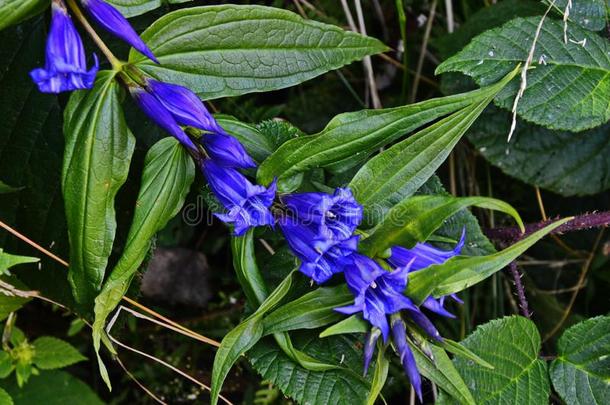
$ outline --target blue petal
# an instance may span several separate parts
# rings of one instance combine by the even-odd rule
[[[427,334],[433,338],[438,341],[442,341],[442,337],[436,328],[433,324],[420,310],[416,308],[417,309],[407,309],[408,313],[415,323],[423,329]]]
[[[432,297],[428,297],[423,303],[422,306],[431,311],[442,316],[452,318],[456,316],[449,312],[443,307],[443,303],[439,300]]]
[[[198,153],[198,149],[188,136],[177,123],[172,115],[156,97],[140,87],[130,87],[129,90],[139,106],[145,113],[150,118],[158,125],[177,139],[186,147]]]
[[[125,17],[114,7],[102,0],[81,0],[84,7],[94,20],[105,29],[112,34],[126,42],[145,56],[157,63],[159,62],[149,48],[135,31]]]
[[[411,262],[411,270],[416,271],[430,266],[436,264],[441,264],[460,253],[465,241],[465,230],[463,232],[460,240],[454,249],[449,251],[444,251],[426,243],[419,243],[410,249],[398,246],[391,247],[391,257],[387,260],[394,266],[399,267],[404,266]]]
[[[37,85],[41,92],[54,93],[82,89],[89,89],[93,86],[99,66],[97,58],[94,54],[94,65],[91,69],[87,70],[84,47],[80,36],[66,10],[60,3],[52,2],[52,21],[46,45],[46,52],[45,67],[36,69],[30,72],[30,76]]]
[[[206,151],[216,163],[223,166],[244,169],[251,168],[255,168],[256,164],[246,151],[242,144],[232,136],[224,133],[213,133],[211,134],[204,134],[202,138],[202,142]]]
[[[410,382],[417,394],[420,401],[422,403],[421,381],[421,377],[417,368],[416,362],[412,352],[408,344],[404,322],[401,320],[394,320],[392,323],[392,328],[393,340],[397,347],[404,370]]]
[[[364,369],[363,373],[365,377],[366,376],[372,357],[374,353],[377,341],[380,335],[380,331],[375,328],[368,334],[364,347]]]

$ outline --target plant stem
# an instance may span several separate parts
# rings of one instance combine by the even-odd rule
[[[111,51],[106,45],[93,28],[89,23],[79,7],[74,0],[66,0],[68,5],[75,16],[83,26],[89,35],[111,64],[114,70],[119,71],[123,65],[123,64]]]
[[[517,265],[515,261],[510,263],[509,268],[511,272],[519,301],[519,306],[523,316],[531,319],[531,315],[525,293],[525,289],[521,280],[521,275],[518,270]]]

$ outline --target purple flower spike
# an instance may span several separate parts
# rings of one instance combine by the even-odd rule
[[[130,87],[130,92],[141,109],[158,125],[180,141],[181,144],[195,152],[198,153],[198,149],[185,132],[181,128],[172,115],[158,99],[144,89],[139,87]]]
[[[93,19],[106,30],[115,36],[126,42],[138,51],[156,63],[159,63],[153,53],[136,32],[127,20],[116,8],[102,0],[81,0],[81,3]]]
[[[212,191],[218,199],[229,212],[225,214],[215,214],[219,219],[226,223],[234,224],[234,234],[238,236],[242,235],[249,229],[257,226],[274,225],[274,218],[269,208],[274,200],[276,189],[275,181],[267,188],[253,184],[237,170],[220,166],[210,158],[203,162],[203,170]]]
[[[392,319],[392,330],[393,340],[396,345],[404,371],[408,377],[412,386],[416,392],[421,403],[422,402],[421,379],[414,356],[407,341],[405,321],[397,317]]]
[[[291,214],[302,223],[318,227],[320,236],[329,239],[343,240],[349,238],[360,223],[362,219],[363,208],[354,198],[349,188],[338,188],[332,196],[324,193],[308,193],[294,194],[284,197],[284,201]]]
[[[93,87],[95,77],[99,67],[97,57],[94,53],[94,66],[87,71],[85,52],[82,40],[62,2],[54,1],[52,5],[52,18],[50,30],[46,44],[46,56],[44,68],[38,68],[30,72],[31,77],[42,93],[56,93],[81,89],[88,89]]]

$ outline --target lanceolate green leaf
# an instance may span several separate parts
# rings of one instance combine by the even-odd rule
[[[495,367],[492,369],[480,366],[467,359],[456,357],[453,362],[467,385],[471,390],[477,405],[488,405],[504,403],[517,404],[547,404],[550,390],[546,363],[538,357],[540,349],[540,336],[533,322],[523,317],[513,316],[495,320],[477,328],[475,332],[466,338],[462,343],[467,348]],[[438,404],[460,403],[441,398]]]
[[[357,200],[363,205],[366,217],[375,222],[384,216],[388,209],[411,195],[427,181],[444,161],[456,144],[493,98],[517,73],[517,68],[495,84],[483,90],[486,96],[446,118],[424,129],[386,150],[369,161],[360,169],[351,182],[350,186]]]
[[[2,248],[0,248],[0,275],[5,273],[12,267],[20,264],[33,263],[39,262],[40,260],[39,258],[31,257],[26,256],[14,255],[4,252]]]
[[[414,196],[406,199],[389,210],[384,220],[380,223],[370,232],[370,236],[363,240],[359,246],[359,250],[370,256],[380,253],[394,245],[398,245],[411,248],[418,242],[426,241],[435,230],[442,226],[445,220],[464,208],[474,206],[501,211],[512,216],[523,230],[523,222],[515,209],[508,204],[500,200],[484,197],[466,197],[460,198],[449,196],[429,195],[431,196]]]
[[[566,404],[577,405],[601,405],[607,402],[610,397],[610,316],[594,317],[569,328],[558,341],[558,356],[552,363],[550,373],[554,388],[560,395]]]
[[[254,230],[252,228],[241,237],[231,237],[231,246],[233,257],[233,266],[241,286],[246,296],[248,302],[253,308],[257,308],[267,297],[268,291],[257,264],[254,250],[253,235]]]
[[[377,352],[377,360],[375,366],[373,378],[371,385],[371,389],[367,398],[366,405],[374,405],[379,397],[387,379],[389,368],[389,361],[385,354],[385,348],[379,348]]]
[[[150,247],[152,239],[156,232],[164,228],[168,221],[180,211],[195,175],[195,167],[193,161],[181,145],[173,138],[164,138],[153,146],[146,155],[144,170],[133,219],[122,255],[105,283],[101,292],[95,300],[95,320],[93,328],[94,345],[96,352],[99,351],[101,337],[106,318],[117,305],[127,290],[133,277],[144,259]],[[98,355],[100,370],[110,387],[110,384],[103,365]]]
[[[366,110],[341,114],[332,119],[322,131],[317,134],[293,139],[285,143],[260,166],[257,176],[259,181],[264,184],[270,183],[274,178],[279,176],[280,181],[316,167],[324,167],[348,159],[357,160],[392,142],[417,128],[443,116],[449,114],[483,99],[488,95],[487,90],[477,90],[472,92],[424,101],[419,103],[394,108],[375,110]]]
[[[0,30],[12,25],[16,24],[24,20],[41,12],[50,5],[50,0],[0,0]]]
[[[406,294],[419,304],[429,296],[439,297],[461,291],[485,279],[506,266],[539,240],[550,232],[571,219],[566,218],[555,222],[538,231],[533,233],[526,238],[499,252],[485,256],[457,256],[440,265],[434,265],[427,268],[410,274]]]
[[[387,47],[377,40],[344,30],[334,26],[303,19],[296,14],[285,10],[260,6],[219,5],[190,8],[176,11],[163,16],[144,32],[142,36],[162,64],[157,65],[134,51],[130,55],[130,62],[136,63],[139,68],[158,79],[183,85],[200,94],[202,98],[210,99],[278,89],[292,86],[372,54],[386,51]]]
[[[101,286],[114,239],[116,228],[114,201],[115,195],[126,180],[135,143],[135,139],[128,128],[124,118],[119,99],[119,85],[114,79],[115,72],[100,72],[93,89],[73,93],[64,113],[64,132],[66,140],[62,184],[70,242],[70,260],[69,277],[75,299],[85,310],[89,310]]]
[[[167,3],[172,4],[187,3],[192,0],[104,0],[106,1],[114,6],[126,17],[134,17],[156,9]]]
[[[360,315],[353,315],[327,328],[319,334],[320,338],[323,338],[336,335],[343,334],[361,333],[365,333],[369,331],[370,327],[369,323],[363,319]]]
[[[610,89],[610,42],[601,36],[572,24],[568,24],[569,41],[566,45],[563,40],[563,22],[547,18],[538,40],[533,60],[534,69],[528,71],[527,88],[518,106],[518,113],[524,119],[552,129],[579,131],[601,125],[610,119],[610,109],[607,102]],[[437,73],[458,71],[471,76],[481,85],[495,82],[518,64],[526,61],[541,16],[526,18],[517,18],[496,29],[490,30],[474,38],[470,45],[438,67]],[[496,99],[496,103],[503,108],[511,109],[520,84],[516,79]]]

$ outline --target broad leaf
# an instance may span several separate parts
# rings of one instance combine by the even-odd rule
[[[134,17],[156,9],[167,3],[174,4],[186,3],[193,0],[104,0],[116,7],[126,18]]]
[[[95,297],[100,290],[115,237],[116,225],[114,201],[116,194],[127,178],[130,163],[135,144],[135,139],[126,124],[119,99],[119,84],[114,80],[115,72],[104,71],[99,73],[94,86],[91,90],[74,92],[64,112],[64,131],[66,139],[62,184],[70,243],[70,258],[69,277],[75,299],[85,310],[89,310]]]
[[[453,362],[467,385],[471,390],[477,405],[487,405],[503,403],[520,404],[547,404],[551,388],[548,379],[546,363],[538,358],[540,348],[540,336],[533,322],[523,317],[513,316],[492,321],[478,328],[462,342],[464,346],[495,367],[492,369],[480,366],[460,357],[456,357]],[[445,397],[440,399],[439,404],[455,403]]]
[[[384,219],[373,230],[369,232],[370,236],[363,240],[358,249],[370,256],[374,256],[395,245],[411,248],[417,243],[426,241],[434,231],[443,225],[444,221],[462,209],[471,206],[501,211],[512,216],[523,230],[523,223],[517,211],[510,205],[500,200],[484,197],[468,197],[458,198],[450,196],[414,196],[404,200],[390,209]]]
[[[12,380],[0,380],[0,384],[12,397],[15,405],[37,405],[41,404],[50,405],[102,405],[104,404],[90,387],[80,380],[66,372],[54,370],[54,371],[42,371],[39,376],[32,377],[26,386],[22,389],[16,386]]]
[[[507,174],[529,184],[537,186],[565,196],[586,195],[599,193],[610,188],[610,167],[607,163],[607,158],[610,154],[610,125],[607,124],[597,128],[579,133],[573,133],[565,131],[554,131],[538,126],[520,121],[510,145],[505,142],[510,126],[510,113],[493,108],[483,113],[480,120],[475,123],[468,134],[468,138],[485,158]]]
[[[385,51],[387,47],[377,40],[332,26],[305,19],[287,10],[260,6],[219,5],[190,8],[176,11],[163,16],[146,30],[142,36],[162,64],[157,65],[134,51],[130,55],[130,62],[136,63],[139,68],[158,79],[186,86],[206,99],[240,95],[253,92],[270,91],[295,85],[369,55]]]
[[[281,181],[313,168],[324,167],[349,159],[357,162],[374,151],[396,140],[417,128],[483,99],[488,95],[487,90],[477,90],[472,92],[430,100],[400,107],[376,110],[366,110],[341,114],[332,119],[324,129],[317,134],[293,139],[285,143],[261,165],[257,174],[258,180],[263,184],[268,184],[277,176]]]
[[[36,339],[32,344],[35,350],[33,361],[36,367],[45,370],[61,368],[74,364],[78,362],[88,360],[78,350],[68,343],[59,339],[47,336]]]
[[[557,11],[559,16],[563,18],[567,6],[570,1],[571,5],[569,9],[569,20],[577,24],[586,29],[593,31],[599,31],[605,28],[607,19],[606,16],[606,0],[554,0],[553,4],[553,8]],[[551,4],[552,0],[543,0],[547,4]]]
[[[41,12],[50,5],[50,0],[0,0],[0,30],[4,29],[10,26],[18,23]]]
[[[358,201],[363,205],[365,218],[372,222],[376,222],[385,215],[389,208],[411,195],[425,183],[445,160],[453,148],[491,100],[512,78],[517,72],[516,68],[497,83],[482,90],[487,96],[442,120],[424,129],[384,151],[369,161],[359,170],[350,183],[350,187]]]
[[[0,248],[0,275],[8,273],[8,270],[12,267],[21,264],[32,263],[36,263],[41,260],[38,258],[26,256],[14,255],[4,252],[2,248]]]
[[[568,405],[600,405],[605,404],[610,396],[610,316],[601,316],[584,321],[571,327],[563,334],[558,343],[558,355],[551,365],[550,373],[554,388]]]
[[[610,42],[594,33],[583,29],[573,24],[569,24],[569,38],[579,43],[563,43],[563,23],[547,17],[538,40],[533,60],[534,69],[529,70],[527,74],[528,85],[517,111],[522,118],[552,129],[579,131],[599,126],[610,119],[610,111],[607,107],[607,96],[610,91]],[[541,17],[516,18],[502,26],[479,35],[462,51],[437,67],[437,73],[456,71],[472,76],[481,85],[493,83],[527,59],[534,35]],[[496,99],[496,103],[503,108],[511,109],[521,81],[516,78]]]
[[[433,265],[425,269],[410,273],[406,294],[419,304],[429,296],[439,297],[461,291],[480,282],[506,266],[513,261],[545,235],[573,218],[566,218],[555,222],[538,231],[533,233],[526,238],[499,252],[485,256],[457,256],[440,265]]]
[[[164,138],[151,148],[146,157],[143,175],[131,226],[122,255],[106,281],[101,292],[95,300],[95,319],[93,327],[94,346],[97,354],[100,347],[101,334],[107,317],[118,304],[130,285],[131,281],[145,257],[151,245],[151,241],[156,232],[164,228],[168,221],[176,215],[181,209],[187,194],[194,179],[195,169],[193,161],[181,145],[173,138]],[[110,386],[104,367],[98,354],[100,370],[106,382]]]

